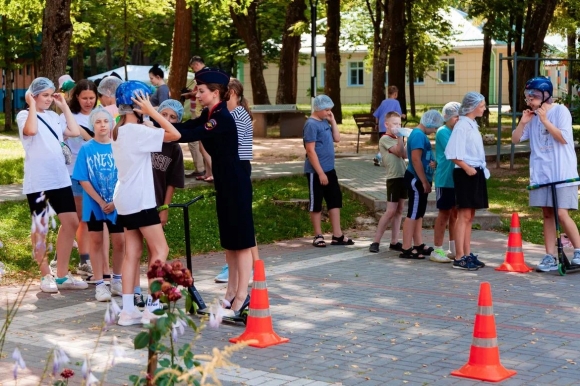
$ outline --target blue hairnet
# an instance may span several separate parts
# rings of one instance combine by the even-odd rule
[[[429,110],[423,114],[421,118],[420,123],[421,124],[427,128],[434,129],[432,128],[437,128],[441,127],[444,123],[443,118],[439,112],[440,111],[434,110]]]
[[[115,98],[117,89],[119,85],[124,82],[122,80],[114,76],[108,76],[103,78],[99,84],[97,89],[99,94],[109,97]]]
[[[40,77],[35,79],[34,79],[30,85],[27,92],[31,92],[32,96],[36,96],[45,91],[51,89],[56,90],[54,83],[49,79],[44,77]]]
[[[183,106],[182,105],[179,101],[172,99],[167,99],[160,104],[157,110],[160,114],[163,110],[168,108],[172,110],[177,114],[177,118],[178,122],[181,122],[183,116],[184,110]]]
[[[332,108],[334,104],[330,97],[326,95],[319,95],[314,98],[313,107],[314,111],[320,111]]]
[[[93,131],[94,131],[94,124],[97,119],[98,118],[103,116],[103,115],[108,119],[111,131],[113,129],[115,124],[115,120],[108,110],[100,106],[93,110],[89,116],[89,129]]]
[[[482,94],[475,92],[468,92],[464,97],[460,108],[459,115],[463,116],[475,110],[481,102],[485,100],[484,96]]]
[[[458,102],[449,102],[444,106],[442,110],[443,114],[443,118],[445,122],[449,121],[452,117],[457,116],[459,115],[460,103]]]

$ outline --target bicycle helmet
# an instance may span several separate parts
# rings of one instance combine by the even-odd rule
[[[151,95],[151,90],[149,86],[143,82],[139,81],[132,80],[121,83],[117,88],[115,94],[117,107],[120,107],[122,105],[133,105],[131,98],[135,96],[140,92],[146,96]]]
[[[549,77],[539,77],[535,77],[527,81],[525,86],[525,90],[537,90],[548,93],[551,98],[553,94],[553,86]]]

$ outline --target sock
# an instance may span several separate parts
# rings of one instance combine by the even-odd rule
[[[134,299],[133,294],[123,294],[122,297],[122,310],[126,312],[131,313],[135,308],[134,303]]]
[[[105,285],[104,280],[101,279],[101,280],[96,281],[94,284],[97,286],[101,285]]]
[[[60,278],[56,277],[55,280],[55,281],[57,284],[61,284],[65,282],[68,278],[68,276],[67,276]]]
[[[141,288],[140,286],[136,286],[135,288],[134,286],[134,292],[133,290],[134,294],[142,295]]]
[[[449,243],[449,249],[453,255],[456,255],[456,251],[455,242],[454,240],[450,240]]]
[[[87,263],[88,263],[89,259],[89,254],[81,254],[80,257],[80,263],[81,265]]]
[[[154,301],[153,300],[150,294],[147,296],[146,305],[146,309],[151,312],[152,312],[160,308],[161,308],[160,302],[159,299],[158,299]]]
[[[440,249],[442,249],[442,246],[434,246],[434,248],[435,250]]]
[[[112,275],[112,279],[111,284],[120,283],[122,279],[122,275],[121,274],[117,274],[113,273]]]

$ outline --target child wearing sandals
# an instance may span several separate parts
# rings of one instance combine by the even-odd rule
[[[111,142],[111,131],[114,126],[114,118],[106,109],[99,107],[91,112],[88,122],[90,130],[94,132],[94,138],[81,146],[73,172],[73,178],[79,181],[83,189],[82,221],[86,222],[88,228],[90,260],[93,274],[92,281],[95,285],[95,300],[100,301],[110,301],[112,295],[122,296],[121,274],[125,250],[123,228],[117,221],[117,214],[113,200],[113,194],[117,179],[117,169],[113,158]],[[104,282],[104,269],[109,263],[109,244],[103,238],[104,224],[111,237],[113,249],[113,272],[110,290]]]
[[[147,97],[150,93],[150,89],[145,83],[138,81],[127,81],[119,86],[116,91],[116,101],[121,118],[113,131],[113,155],[118,171],[118,179],[114,192],[113,201],[118,213],[118,222],[124,227],[125,243],[125,259],[122,269],[122,300],[123,308],[118,321],[118,325],[125,326],[149,322],[154,309],[160,308],[156,304],[152,304],[148,315],[143,314],[134,306],[134,289],[135,275],[140,274],[134,269],[142,254],[143,238],[148,242],[152,262],[158,260],[165,261],[169,251],[156,205],[151,152],[161,152],[163,142],[177,141],[182,136],[151,104]],[[143,115],[148,115],[159,123],[162,129],[152,128],[143,124]]]
[[[431,145],[427,135],[434,133],[443,123],[443,118],[437,110],[428,110],[421,118],[419,126],[413,129],[407,140],[407,156],[409,160],[408,166],[404,176],[409,198],[407,215],[403,227],[403,243],[402,252],[398,257],[408,259],[423,259],[433,251],[433,247],[426,247],[422,240],[422,221],[426,210],[428,195],[431,191],[433,176],[436,165]]]
[[[386,180],[387,198],[387,209],[379,221],[373,242],[369,248],[369,252],[375,253],[379,253],[379,243],[389,223],[391,223],[391,241],[389,247],[392,250],[401,251],[402,245],[398,240],[402,218],[404,202],[408,198],[404,178],[406,167],[405,158],[406,154],[403,137],[398,135],[398,130],[401,126],[401,115],[395,111],[387,113],[384,120],[386,129],[385,135],[379,140],[379,149],[382,156],[382,163],[387,172]]]
[[[331,245],[353,245],[354,241],[343,234],[340,225],[340,209],[342,205],[342,195],[334,166],[335,157],[334,152],[334,142],[340,142],[340,134],[331,109],[334,105],[331,99],[325,95],[319,95],[314,99],[312,115],[305,124],[303,132],[303,139],[306,152],[304,171],[308,181],[309,193],[309,211],[315,234],[313,245],[317,247],[326,247],[322,233],[321,224],[322,200],[325,199],[330,219],[333,233]]]

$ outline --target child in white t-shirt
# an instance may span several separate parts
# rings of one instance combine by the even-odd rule
[[[151,262],[158,260],[165,261],[169,251],[157,209],[154,186],[151,153],[161,151],[163,142],[177,141],[181,136],[171,123],[161,116],[149,101],[150,88],[141,81],[129,81],[120,85],[116,92],[116,100],[121,118],[113,132],[113,155],[118,171],[118,180],[115,188],[113,200],[118,214],[118,220],[125,230],[125,258],[122,270],[123,279],[123,308],[117,324],[125,326],[150,322],[134,305],[133,284],[136,276],[135,266],[140,259],[142,252],[142,242],[144,238],[150,248]],[[152,128],[143,124],[143,115],[148,115],[160,124],[162,129]],[[148,311],[152,312],[159,307],[157,303],[148,306]]]

